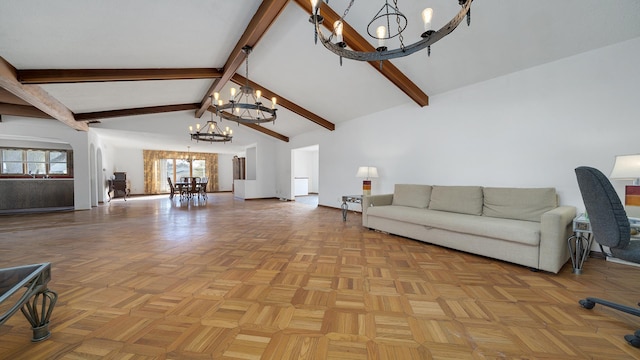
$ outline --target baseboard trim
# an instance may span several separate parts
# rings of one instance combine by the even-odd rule
[[[606,261],[616,263],[638,267],[640,267],[640,264],[632,262],[627,261],[610,256],[606,256]]]
[[[12,209],[0,210],[0,215],[6,215],[27,214],[36,214],[54,212],[62,212],[73,211],[75,210],[74,206],[66,206],[64,207],[57,207],[35,208],[30,208]]]

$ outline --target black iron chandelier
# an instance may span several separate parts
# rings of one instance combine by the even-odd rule
[[[256,124],[276,121],[276,98],[272,96],[270,108],[263,105],[261,101],[261,90],[255,90],[250,86],[248,72],[249,55],[253,48],[249,46],[243,46],[242,51],[246,54],[245,63],[245,68],[246,72],[245,77],[245,85],[239,87],[239,92],[234,86],[230,90],[230,100],[225,104],[220,97],[220,93],[214,92],[212,104],[218,116],[222,119],[233,121],[240,123],[247,123]]]
[[[218,126],[217,122],[213,120],[213,111],[211,114],[211,118],[202,128],[197,122],[195,132],[193,126],[189,126],[189,129],[191,140],[211,142],[227,142],[232,141],[232,135],[233,131],[228,127],[223,130]]]
[[[440,29],[436,31],[430,28],[433,12],[431,8],[424,9],[422,14],[425,30],[420,36],[421,40],[409,45],[404,44],[403,32],[407,26],[407,17],[398,9],[397,0],[393,0],[393,6],[386,0],[379,12],[375,14],[367,27],[367,34],[378,41],[378,45],[374,52],[347,50],[348,44],[344,42],[342,34],[344,19],[349,12],[355,0],[351,0],[342,17],[333,24],[333,31],[328,38],[323,35],[320,26],[325,19],[320,14],[320,0],[311,0],[312,12],[309,21],[315,25],[315,43],[320,37],[320,42],[329,50],[338,55],[342,65],[342,58],[346,58],[361,61],[380,61],[382,66],[382,61],[405,56],[427,48],[430,56],[430,46],[452,32],[462,21],[466,16],[468,25],[470,25],[470,7],[473,0],[457,0],[462,8],[453,19]],[[385,41],[397,37],[401,46],[395,49],[389,50]],[[331,41],[335,38],[335,42]]]

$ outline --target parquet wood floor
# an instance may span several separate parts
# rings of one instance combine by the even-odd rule
[[[626,344],[621,336],[640,328],[640,319],[599,306],[591,310],[582,309],[576,301],[586,296],[599,296],[631,305],[640,299],[640,269],[589,258],[582,275],[573,275],[568,263],[558,275],[531,271],[527,268],[364,229],[359,214],[350,212],[346,223],[342,221],[340,210],[274,200],[240,201],[227,194],[210,194],[207,201],[182,202],[161,197],[118,199],[88,211],[31,215],[0,216],[0,266],[5,267],[52,261],[52,287],[60,296],[51,320],[51,339],[31,344],[31,327],[20,313],[0,327],[0,359],[474,359],[640,359],[640,350]]]

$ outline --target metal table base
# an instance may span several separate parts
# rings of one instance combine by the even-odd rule
[[[572,273],[579,275],[582,274],[583,265],[585,260],[588,256],[589,252],[591,248],[593,237],[591,233],[586,233],[576,232],[576,234],[572,236],[568,239],[568,246],[573,268]]]
[[[20,310],[32,326],[33,334],[32,341],[37,342],[47,339],[51,334],[48,327],[51,314],[56,303],[58,296],[56,292],[48,289],[47,285],[51,277],[51,267],[50,263],[44,263],[1,269],[0,270],[0,304],[8,300],[16,302],[5,312],[0,315],[0,325],[4,324],[13,314]]]
[[[341,206],[343,221],[346,221],[347,217],[348,207],[348,203],[351,203],[360,204],[362,208],[362,195],[344,195],[346,196],[342,196],[342,202]]]

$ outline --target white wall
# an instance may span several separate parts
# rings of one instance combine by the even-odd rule
[[[276,179],[279,177],[275,174],[278,162],[277,158],[278,154],[276,150],[276,141],[264,136],[255,144],[248,146],[245,155],[247,163],[247,180],[236,180],[234,188],[235,192],[234,196],[244,199],[253,199],[278,197],[276,189]],[[249,172],[250,164],[250,159],[254,158],[252,151],[248,150],[255,148],[255,180],[251,180]]]
[[[96,187],[98,202],[106,202],[108,199],[108,179],[110,179],[113,174],[113,169],[114,167],[113,162],[115,157],[113,155],[114,148],[103,141],[97,133],[90,128],[89,133],[89,142],[94,145],[96,153],[96,164],[98,167],[95,174],[96,180]]]
[[[232,191],[233,187],[233,164],[232,160],[234,155],[228,154],[218,154],[218,177],[219,184],[218,191]]]
[[[0,136],[0,146],[5,147],[12,147],[12,146],[24,148],[31,148],[52,149],[56,149],[71,150],[72,148],[68,143],[52,142],[41,141],[27,140],[19,140],[5,139]]]
[[[106,171],[108,176],[111,177],[116,172],[127,172],[127,179],[131,185],[131,194],[144,194],[144,168],[143,153],[142,149],[124,148],[114,147],[112,155],[113,156],[113,167]]]
[[[251,146],[246,149],[245,165],[246,171],[246,180],[257,180],[257,149],[255,146]]]
[[[390,193],[396,183],[530,187],[556,187],[562,203],[584,208],[575,178],[574,168],[583,165],[593,166],[608,174],[612,168],[615,155],[640,153],[640,107],[637,103],[640,90],[640,69],[634,60],[640,58],[640,38],[631,40],[435,96],[430,97],[430,106],[423,108],[411,103],[340,124],[331,132],[319,130],[292,138],[290,144],[280,145],[288,150],[320,143],[320,181],[322,188],[319,199],[321,205],[339,207],[341,195],[361,192],[361,181],[354,176],[358,166],[364,164],[378,167],[380,177],[372,181],[372,193]],[[287,192],[288,183],[285,176],[291,173],[290,164],[279,162],[278,192]],[[613,181],[618,193],[622,195],[625,182]],[[394,128],[393,134],[384,132]]]

